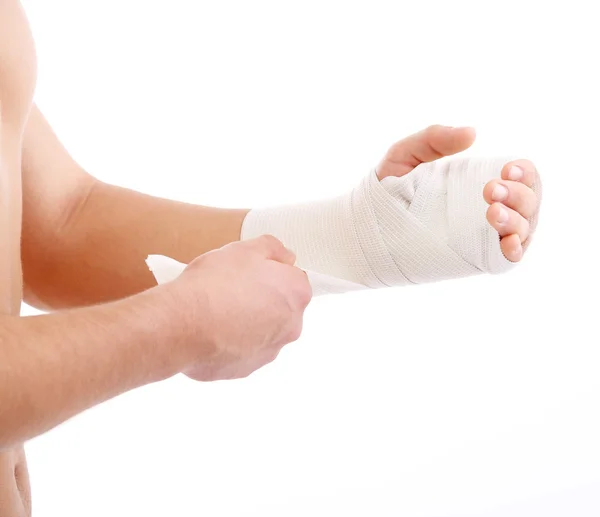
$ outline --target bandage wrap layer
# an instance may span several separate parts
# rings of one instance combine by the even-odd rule
[[[483,200],[483,188],[489,180],[498,177],[508,158],[480,159],[446,159],[418,166],[414,171],[400,178],[389,177],[379,181],[374,170],[349,194],[334,199],[289,206],[252,210],[245,219],[242,229],[242,240],[265,234],[274,235],[297,254],[297,265],[308,272],[315,295],[344,292],[353,289],[386,287],[431,282],[483,273],[503,273],[515,265],[502,255],[499,236],[486,220],[487,203]],[[530,221],[532,232],[537,222],[535,216]],[[533,187],[539,191],[540,184]]]

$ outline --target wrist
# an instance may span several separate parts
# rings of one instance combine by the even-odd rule
[[[158,346],[162,367],[159,374],[166,378],[183,372],[192,366],[197,366],[203,359],[203,354],[208,360],[208,318],[207,295],[203,289],[190,289],[186,283],[186,279],[182,278],[159,286],[146,292],[158,327]]]
[[[147,334],[147,346],[152,349],[151,382],[161,381],[176,375],[185,369],[191,359],[189,328],[188,321],[184,321],[185,303],[172,288],[172,283],[153,288],[129,299],[134,305],[137,324],[141,325],[140,332]]]

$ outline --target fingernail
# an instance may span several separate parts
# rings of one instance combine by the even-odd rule
[[[507,210],[503,207],[501,207],[497,217],[497,221],[499,224],[503,224],[507,222],[509,218],[509,215]]]
[[[497,201],[501,201],[505,199],[506,198],[508,194],[508,190],[505,186],[500,184],[496,184],[492,192],[492,200]]]
[[[521,243],[519,243],[516,248],[515,247],[514,254],[515,258],[520,258],[522,255],[523,251]]]
[[[518,166],[514,165],[510,168],[510,169],[508,173],[508,177],[510,180],[517,181],[521,180],[523,178],[524,172],[522,168]]]

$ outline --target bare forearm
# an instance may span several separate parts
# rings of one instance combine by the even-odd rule
[[[238,239],[245,210],[219,210],[152,197],[97,181],[75,162],[63,146],[39,109],[34,105],[28,120],[22,148],[23,212],[22,237],[22,254],[25,302],[39,308],[49,310],[77,307],[115,300],[144,290],[156,284],[143,262],[150,253],[165,254],[186,262],[205,252]]]
[[[239,239],[242,222],[247,211],[210,208],[157,198],[96,181],[84,201],[58,236],[53,232],[47,232],[54,240],[47,245],[47,253],[41,254],[32,246],[23,246],[26,302],[41,308],[53,310],[87,305],[114,300],[137,293],[154,286],[155,282],[144,262],[148,254],[164,254],[186,263],[204,253]]]
[[[171,329],[167,307],[174,305],[167,291],[159,288],[137,296],[106,305],[60,312],[55,314],[23,318],[4,316],[0,317],[0,450],[33,437],[57,425],[81,411],[131,389],[166,378],[178,372],[185,360],[177,341],[180,330]],[[172,350],[165,350],[165,342],[173,345]]]

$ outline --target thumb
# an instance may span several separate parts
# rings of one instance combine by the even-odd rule
[[[443,157],[455,154],[465,150],[471,146],[475,139],[475,130],[470,127],[460,127],[456,128],[438,125],[433,125],[394,144],[387,152],[377,169],[377,175],[380,180],[389,176],[400,177],[410,172],[421,163],[431,162]]]
[[[246,241],[247,245],[267,259],[272,260],[289,265],[294,265],[296,260],[295,254],[284,246],[282,242],[272,235],[263,235],[256,238]]]

